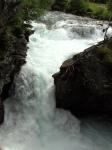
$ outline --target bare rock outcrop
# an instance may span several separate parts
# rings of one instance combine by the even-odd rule
[[[68,110],[69,110],[75,115],[79,117],[88,116],[102,116],[106,115],[111,116],[112,114],[112,39],[108,39],[110,40],[103,41],[98,44],[87,49],[83,52],[76,55],[72,58],[68,60],[63,63],[60,69],[60,72],[53,75],[56,88],[56,105],[58,108],[62,108]]]
[[[15,75],[20,71],[21,67],[21,66],[25,64],[25,61],[27,49],[27,43],[29,35],[27,28],[24,26],[23,28],[19,27],[20,26],[16,24],[16,12],[18,9],[18,1],[14,0],[0,0],[0,125],[3,121],[4,119],[4,105],[3,103],[5,99],[9,96],[9,89],[10,89]]]

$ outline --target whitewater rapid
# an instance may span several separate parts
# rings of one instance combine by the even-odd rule
[[[30,36],[30,40],[28,46],[27,63],[23,66],[21,71],[19,75],[15,78],[15,92],[13,96],[6,100],[5,105],[5,120],[4,124],[0,127],[0,146],[2,150],[64,150],[112,150],[112,138],[106,129],[102,127],[96,127],[94,123],[88,124],[88,123],[81,127],[81,122],[67,111],[61,110],[55,108],[55,97],[54,92],[55,90],[52,75],[58,71],[63,61],[71,57],[76,53],[80,52],[99,41],[103,40],[104,34],[102,31],[103,27],[102,22],[86,18],[83,18],[67,14],[56,12],[50,12],[40,19],[42,20],[37,22],[32,22],[33,30],[35,31],[33,35]],[[111,32],[112,28],[108,31]]]

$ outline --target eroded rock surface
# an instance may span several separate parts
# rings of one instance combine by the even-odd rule
[[[17,0],[10,0],[4,1],[6,0],[0,0],[0,125],[3,121],[4,119],[4,109],[3,100],[7,98],[9,94],[9,90],[11,87],[14,77],[20,70],[22,65],[25,64],[25,60],[26,56],[27,46],[26,47],[29,34],[25,31],[25,26],[23,29],[16,24],[16,12],[18,8],[18,2],[15,1]]]
[[[79,117],[94,115],[102,115],[100,116],[107,115],[112,115],[112,39],[111,39],[104,41],[95,46],[93,46],[81,53],[76,55],[72,58],[68,60],[63,63],[60,69],[60,72],[54,75],[53,75],[56,88],[56,107],[61,108],[69,110],[75,115]]]

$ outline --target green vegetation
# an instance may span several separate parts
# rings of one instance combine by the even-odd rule
[[[97,51],[100,55],[100,56],[104,62],[109,63],[107,64],[112,64],[112,43],[107,41],[105,45],[104,43],[103,47],[101,46],[102,47],[97,47]]]
[[[86,9],[87,5],[86,5],[88,1],[89,0],[55,0],[55,3],[53,8],[57,10],[59,10],[69,12],[76,14],[80,14],[81,12],[81,14],[86,11]]]
[[[15,25],[15,23],[18,27],[18,25],[22,25],[24,21],[29,22],[31,20],[37,19],[40,15],[42,15],[43,12],[47,9],[49,9],[53,2],[53,0],[17,0],[17,10],[15,16],[12,21],[11,23]],[[16,4],[15,5],[16,7]]]
[[[104,4],[98,3],[94,3],[88,0],[63,0],[59,1],[61,0],[56,0],[55,4],[53,5],[57,6],[53,8],[56,8],[58,10],[69,12],[74,14],[81,15],[89,16],[93,18],[103,19],[108,20],[110,16],[110,12],[112,9],[112,2],[111,2],[112,0],[111,0],[106,4],[102,3]]]
[[[88,5],[88,11],[92,17],[100,18],[103,19],[107,19],[108,20],[109,19],[109,15],[110,15],[106,4],[100,4],[89,2]]]
[[[3,51],[6,55],[6,52],[13,48],[14,45],[19,38],[22,38],[22,36],[26,36],[25,37],[27,41],[29,36],[31,32],[31,31],[29,23],[31,20],[35,20],[36,19],[41,15],[43,14],[43,13],[46,9],[50,9],[53,2],[53,0],[14,0],[7,1],[5,0],[1,0],[0,7],[1,14],[0,15],[0,30],[1,28],[0,37],[0,50],[3,55]]]
[[[112,64],[112,49],[110,49],[105,47],[103,48],[99,48],[98,50],[101,56],[103,61],[110,64],[111,62]]]
[[[23,33],[24,35],[24,33],[28,35],[32,32],[31,31],[29,28],[30,26],[28,25],[31,20],[36,20],[39,16],[43,14],[46,9],[50,9],[52,4],[53,4],[53,0],[18,0],[15,2],[9,2],[8,7],[9,5],[9,9],[10,9],[10,5],[14,10],[16,7],[16,12],[14,12],[14,15],[13,15],[11,20],[7,22],[7,27],[6,32],[7,30],[8,34],[11,34],[17,37],[18,37]],[[25,21],[27,25],[24,24]]]
[[[16,34],[18,33],[19,35],[23,32],[24,28],[26,30],[27,28],[24,24],[25,21],[28,25],[30,21],[33,20],[37,19],[39,16],[43,14],[43,13],[46,9],[50,9],[52,4],[53,4],[53,0],[16,0],[15,2],[11,1],[7,2],[8,1],[3,0],[4,2],[4,6],[7,7],[8,11],[12,10],[12,13],[10,17],[12,19],[9,19],[6,26],[7,28],[7,33],[12,32]],[[4,25],[3,21],[2,24]]]
[[[43,13],[45,9],[49,9],[51,5],[53,2],[53,0],[20,0],[20,6],[21,12],[23,16],[26,21],[30,19],[32,20],[35,19]],[[20,10],[19,11],[20,13]]]
[[[112,14],[112,0],[109,0],[108,5],[108,9]]]
[[[71,0],[70,6],[69,10],[70,8],[70,11],[74,12],[75,14],[79,14],[77,13],[81,14],[86,13],[88,5],[88,1],[86,0],[77,0],[79,1],[75,0]]]
[[[56,0],[55,5],[59,6],[61,8],[58,8],[62,10],[65,11],[69,8],[70,2],[70,0]]]

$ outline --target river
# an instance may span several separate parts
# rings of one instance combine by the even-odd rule
[[[97,125],[93,122],[88,121],[82,125],[78,119],[71,115],[71,113],[60,109],[55,109],[55,99],[54,90],[55,92],[54,82],[52,76],[54,73],[58,72],[61,65],[63,61],[67,59],[102,40],[104,36],[102,29],[106,27],[106,23],[105,23],[87,18],[78,17],[73,15],[66,14],[59,12],[49,12],[44,16],[42,17],[40,21],[36,22],[32,22],[33,29],[35,30],[34,34],[30,36],[30,40],[28,46],[27,63],[23,66],[21,71],[19,75],[15,79],[15,93],[10,98],[6,100],[5,105],[5,120],[4,124],[0,127],[0,146],[2,150],[112,150],[112,132],[110,133],[111,129],[110,127],[110,131],[104,124],[103,126]],[[112,32],[111,28],[108,32]]]

